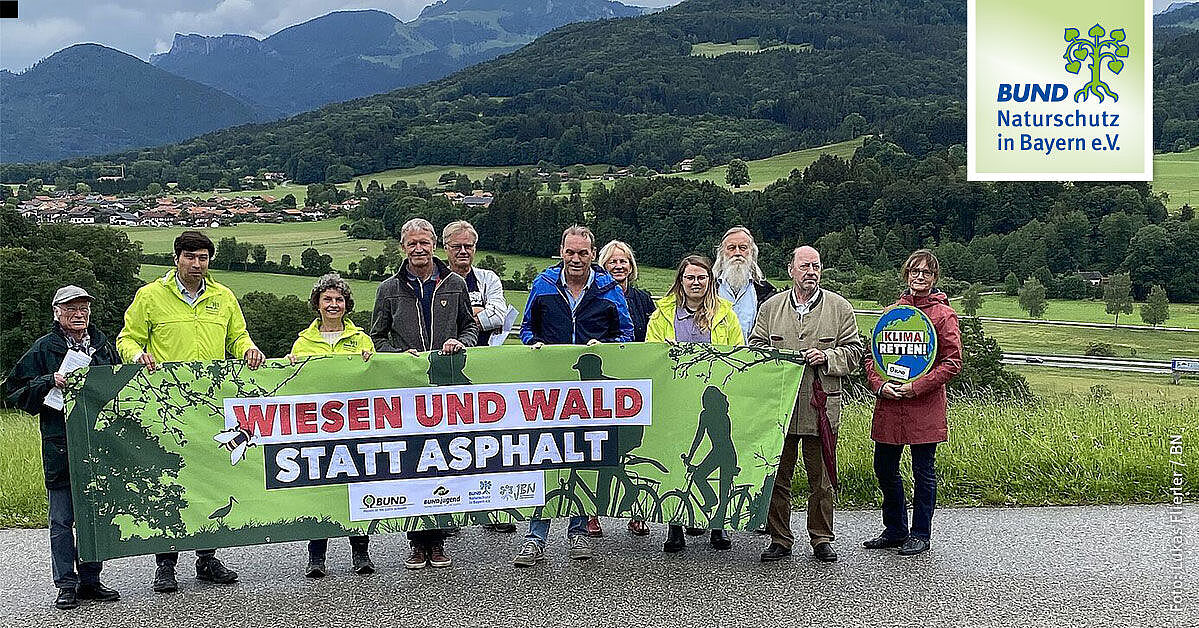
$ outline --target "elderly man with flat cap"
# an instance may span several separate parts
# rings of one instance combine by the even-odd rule
[[[104,334],[90,322],[93,297],[81,287],[69,285],[58,289],[52,301],[54,320],[50,332],[36,340],[15,365],[5,382],[6,393],[12,403],[27,412],[39,416],[42,439],[42,456],[49,506],[51,566],[54,584],[60,590],[54,604],[61,609],[77,608],[80,600],[116,601],[120,593],[100,583],[101,562],[80,562],[73,532],[74,519],[67,451],[66,428],[60,394],[66,383],[64,361],[72,351],[72,363],[86,363],[90,366],[119,364],[119,356]]]

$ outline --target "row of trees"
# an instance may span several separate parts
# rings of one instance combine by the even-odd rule
[[[1118,326],[1120,314],[1131,314],[1134,310],[1131,279],[1128,272],[1112,276],[1102,290],[1106,314],[1114,316],[1113,326]],[[1033,277],[1025,281],[1017,291],[1019,306],[1033,318],[1044,319],[1049,309],[1046,286],[1037,278]],[[1154,326],[1161,325],[1170,318],[1169,299],[1164,288],[1155,284],[1150,289],[1146,300],[1139,308],[1140,318],[1146,324]],[[973,315],[981,305],[982,297],[971,295],[966,312]]]
[[[486,183],[497,194],[489,208],[464,208],[429,190],[399,182],[386,189],[371,182],[353,216],[352,234],[362,237],[396,237],[402,223],[418,215],[440,225],[465,217],[479,228],[484,249],[542,257],[555,255],[561,229],[574,223],[591,225],[601,242],[616,238],[629,242],[643,264],[670,268],[686,253],[712,251],[727,227],[740,224],[751,228],[758,240],[763,268],[772,276],[784,275],[789,250],[799,244],[815,244],[834,273],[829,277],[862,298],[873,298],[872,283],[884,282],[913,248],[933,247],[956,284],[945,284],[957,292],[973,281],[995,286],[1007,280],[1009,293],[1014,295],[1025,278],[1036,277],[1046,289],[1048,298],[1100,298],[1077,271],[1130,272],[1134,297],[1145,299],[1152,285],[1160,285],[1173,301],[1199,301],[1199,271],[1192,261],[1199,252],[1199,223],[1189,207],[1172,217],[1146,184],[1023,182],[982,183],[965,181],[963,148],[957,145],[918,159],[893,144],[869,137],[849,161],[828,155],[759,192],[735,193],[713,184],[678,178],[624,179],[611,186],[597,182],[586,194],[552,199],[536,195],[536,182],[525,172],[497,175]]]

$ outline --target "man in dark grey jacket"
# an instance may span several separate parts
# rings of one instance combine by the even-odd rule
[[[383,282],[378,289],[372,319],[370,335],[378,352],[417,352],[439,350],[443,353],[456,353],[476,343],[479,326],[474,317],[465,280],[433,255],[438,240],[432,224],[421,218],[413,218],[401,228],[401,244],[408,256],[397,273]],[[448,568],[453,562],[444,552],[445,530],[423,530],[407,533],[412,552],[404,565],[411,569],[419,569],[429,565]]]

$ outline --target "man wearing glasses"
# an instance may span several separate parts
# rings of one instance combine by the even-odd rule
[[[58,289],[52,301],[54,320],[51,332],[38,339],[16,364],[4,383],[8,398],[16,406],[31,414],[39,415],[42,440],[42,456],[49,508],[51,566],[54,584],[59,590],[54,606],[63,610],[77,607],[80,600],[116,601],[120,593],[100,583],[101,562],[79,562],[73,530],[74,518],[67,451],[66,427],[60,391],[66,386],[66,372],[85,361],[89,366],[120,364],[120,359],[105,335],[92,324],[90,318],[93,297],[81,287],[69,285]]]
[[[817,376],[827,399],[824,408],[832,431],[831,438],[834,444],[840,420],[842,381],[860,363],[864,350],[851,304],[842,296],[820,287],[822,267],[819,252],[810,246],[795,248],[788,272],[793,281],[792,289],[771,297],[761,306],[748,342],[755,346],[767,346],[801,352],[807,364],[784,442],[770,503],[767,526],[772,541],[760,557],[763,562],[774,562],[791,555],[793,538],[790,526],[792,476],[801,450],[810,490],[807,508],[807,525],[814,558],[824,562],[834,562],[838,558],[833,546],[833,503],[835,495],[830,470],[824,456],[818,424],[820,410],[812,406],[813,381]]]
[[[505,299],[501,278],[493,271],[473,266],[478,238],[476,229],[468,221],[457,221],[444,226],[442,239],[450,269],[465,279],[474,317],[479,324],[479,334],[476,346],[488,346],[491,336],[502,329],[509,307]]]

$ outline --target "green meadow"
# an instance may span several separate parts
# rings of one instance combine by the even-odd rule
[[[777,50],[792,50],[798,52],[812,52],[814,49],[811,43],[799,44],[784,44],[762,47],[757,37],[738,39],[735,43],[727,43],[704,42],[692,44],[690,55],[694,56],[715,57],[731,53],[745,53],[752,54]]]
[[[1199,147],[1186,152],[1158,154],[1154,156],[1154,177],[1153,184],[1155,191],[1169,193],[1167,208],[1174,214],[1184,203],[1199,210]]]

